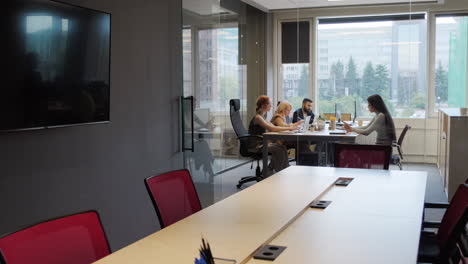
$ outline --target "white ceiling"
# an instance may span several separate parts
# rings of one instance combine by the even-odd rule
[[[211,15],[223,13],[229,13],[230,11],[225,9],[221,7],[220,6],[219,0],[183,0],[183,8],[200,15]]]
[[[384,4],[393,4],[404,3],[406,4],[410,2],[410,0],[242,0],[245,2],[264,10],[290,9],[301,8],[323,7],[338,6],[367,5]],[[411,0],[412,3],[423,2],[438,2],[438,0]]]

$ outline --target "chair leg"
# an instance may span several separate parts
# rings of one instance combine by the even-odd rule
[[[251,177],[245,177],[240,180],[236,186],[239,190],[243,184],[248,182],[257,181],[258,181],[258,177],[254,176],[249,176]]]
[[[255,176],[251,176],[243,177],[241,179],[236,186],[239,190],[241,188],[243,184],[248,182],[257,181],[257,182],[262,180],[262,172],[260,166],[259,160],[257,160],[257,164]],[[253,161],[252,164],[253,166]]]

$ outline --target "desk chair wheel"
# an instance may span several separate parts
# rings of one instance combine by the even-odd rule
[[[259,166],[257,166],[256,170],[256,174],[255,176],[251,176],[243,177],[241,179],[236,186],[239,190],[241,188],[243,184],[248,182],[255,181],[259,182],[259,181],[263,180],[262,173],[262,172]]]

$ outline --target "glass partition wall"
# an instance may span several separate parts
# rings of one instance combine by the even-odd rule
[[[238,0],[203,0],[199,1],[183,0],[183,27],[182,31],[183,53],[184,120],[184,142],[186,146],[185,157],[185,165],[191,174],[203,205],[207,206],[237,191],[236,185],[241,176],[251,176],[256,173],[253,169],[249,175],[234,175],[224,172],[250,161],[239,154],[239,141],[231,125],[229,100],[239,98],[241,116],[245,127],[255,111],[255,97],[265,89],[264,50],[266,14]]]

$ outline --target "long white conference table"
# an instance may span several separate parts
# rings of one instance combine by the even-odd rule
[[[423,211],[427,172],[395,171],[300,166],[292,166],[252,186],[134,243],[96,262],[97,264],[160,263],[193,263],[198,254],[202,236],[210,242],[214,257],[236,260],[236,263],[253,263],[258,264],[275,263],[315,263],[319,264],[336,263],[383,264],[387,263],[412,264],[416,263]],[[287,247],[275,261],[253,259],[253,254],[261,247],[268,244]],[[325,209],[313,209],[308,206],[315,200],[328,200],[333,202]],[[333,185],[339,177],[354,178],[347,187]]]

